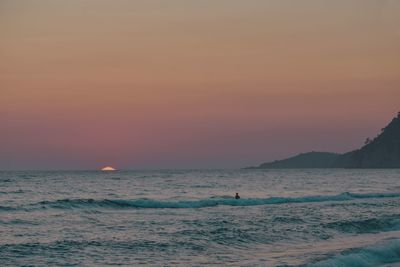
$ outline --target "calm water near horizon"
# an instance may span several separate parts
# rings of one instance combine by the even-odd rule
[[[139,265],[156,266],[320,266],[398,266],[400,262],[400,170],[314,169],[302,170],[211,170],[127,171],[106,172],[94,171],[0,171],[0,266],[135,266]],[[238,201],[232,197],[237,191],[241,197]]]

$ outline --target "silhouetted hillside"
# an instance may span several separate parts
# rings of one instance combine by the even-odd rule
[[[337,162],[336,164],[349,168],[400,168],[400,112],[399,115],[388,124],[377,137],[358,150],[351,152],[347,155],[343,155],[342,157],[348,157],[343,162],[345,163]]]
[[[307,153],[303,153],[287,159],[274,161],[274,162],[265,163],[261,164],[258,168],[329,168],[333,166],[337,160],[340,154],[331,153],[327,152],[311,152]]]
[[[391,121],[374,140],[367,139],[366,144],[360,149],[343,154],[339,154],[326,152],[315,152],[303,153],[287,159],[264,163],[256,167],[251,168],[268,168],[400,168],[400,111],[398,116]]]

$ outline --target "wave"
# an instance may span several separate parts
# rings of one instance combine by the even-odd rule
[[[369,247],[354,249],[349,250],[344,252],[339,255],[336,255],[331,258],[307,265],[311,267],[334,267],[338,266],[343,267],[353,267],[355,266],[360,267],[381,266],[379,265],[398,263],[400,262],[400,239],[392,239],[385,242],[374,245]]]
[[[395,214],[397,215],[385,216],[378,218],[371,218],[356,220],[350,220],[338,221],[325,224],[324,227],[331,228],[338,230],[341,232],[361,234],[366,233],[377,233],[381,231],[395,231],[400,230],[400,215]]]
[[[0,211],[11,211],[18,210],[16,208],[7,206],[0,206]]]
[[[164,249],[170,246],[173,247],[173,244],[161,241],[143,240],[128,240],[124,241],[114,240],[96,240],[59,240],[47,242],[29,242],[5,244],[0,244],[0,266],[34,266],[30,264],[32,259],[36,259],[39,254],[45,262],[42,266],[78,266],[78,265],[68,262],[69,264],[62,260],[58,263],[57,259],[64,258],[59,256],[62,255],[69,259],[73,259],[72,256],[78,255],[83,258],[86,254],[85,249],[90,248],[95,248],[99,255],[109,253],[113,250],[119,251],[123,250],[127,253],[141,253],[142,251],[151,250]],[[19,261],[25,258],[30,261],[23,264],[15,264]]]
[[[328,202],[337,201],[347,201],[359,199],[376,198],[396,198],[400,197],[400,193],[384,193],[358,194],[346,192],[336,195],[315,196],[293,197],[281,197],[238,199],[222,197],[197,200],[186,200],[176,201],[145,199],[134,199],[130,200],[116,199],[104,199],[100,200],[88,199],[63,199],[52,201],[44,201],[37,203],[31,204],[29,208],[33,208],[37,207],[42,208],[57,208],[61,209],[72,208],[98,207],[119,208],[150,208],[154,209],[161,208],[179,209],[192,208],[200,208],[213,207],[222,205],[227,206],[246,206],[269,205],[281,204],[300,203]],[[15,209],[12,207],[1,207],[4,209]],[[19,207],[25,209],[28,207]]]
[[[19,190],[11,191],[0,191],[0,194],[5,194],[3,195],[10,194],[19,194],[24,193],[26,192],[20,189]]]

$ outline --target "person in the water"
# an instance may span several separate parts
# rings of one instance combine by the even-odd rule
[[[238,193],[236,193],[235,198],[236,199],[240,199],[240,197]]]

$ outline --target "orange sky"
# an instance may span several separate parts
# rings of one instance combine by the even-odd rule
[[[360,146],[366,137],[375,135],[400,109],[400,2],[395,0],[376,0],[300,1],[278,0],[240,1],[230,0],[188,1],[68,0],[17,1],[3,0],[0,4],[0,169],[91,169],[110,164],[118,168],[175,168],[242,167],[311,150],[343,152]]]

